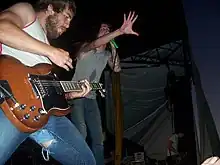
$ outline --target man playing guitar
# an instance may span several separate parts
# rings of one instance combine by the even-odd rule
[[[30,67],[40,64],[47,64],[51,65],[53,63],[67,70],[72,69],[72,61],[69,55],[69,53],[61,49],[50,46],[47,37],[54,39],[58,37],[68,29],[71,21],[75,14],[76,8],[74,2],[67,0],[39,0],[35,9],[29,3],[17,3],[0,13],[0,50],[2,55],[0,55],[0,68],[1,66],[1,62],[10,57],[12,57],[20,62],[24,65]],[[44,150],[60,163],[67,165],[75,165],[79,164],[90,165],[96,164],[92,153],[80,134],[73,124],[65,117],[61,117],[51,116],[47,124],[39,130],[33,133],[25,133],[19,130],[10,122],[1,108],[0,109],[0,149],[1,147],[0,156],[0,164],[4,164],[16,149],[25,139],[29,137],[42,146],[42,150]],[[83,83],[81,92],[69,92],[66,96],[68,99],[73,98],[84,97],[91,89],[88,81],[84,80]],[[23,86],[20,86],[20,93],[22,92]],[[7,73],[10,74],[16,74],[18,75],[22,73]],[[7,66],[10,70],[14,66]],[[6,68],[1,68],[2,73]],[[39,66],[37,70],[41,70]],[[29,116],[25,116],[26,120]],[[48,160],[48,156],[44,159]]]

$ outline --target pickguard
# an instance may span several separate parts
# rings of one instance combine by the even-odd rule
[[[58,110],[66,109],[68,108],[68,104],[65,98],[64,92],[61,86],[56,80],[57,80],[55,76],[51,73],[47,75],[34,75],[30,74],[29,76],[29,80],[33,88],[34,92],[39,99],[41,99],[43,106],[42,108],[46,111],[49,112],[50,109],[60,109]]]

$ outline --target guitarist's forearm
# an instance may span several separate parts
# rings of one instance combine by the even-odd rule
[[[14,24],[8,21],[0,21],[0,43],[2,43],[6,45],[14,48],[20,50],[36,54],[45,56],[49,56],[50,52],[52,52],[53,48],[53,47],[35,39],[26,33],[21,29]]]

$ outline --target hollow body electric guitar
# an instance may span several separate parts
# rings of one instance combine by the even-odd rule
[[[6,55],[0,55],[0,80],[5,80],[10,88],[10,91],[0,85],[0,92],[8,96],[4,100],[0,105],[0,106],[4,113],[11,122],[21,131],[30,133],[36,131],[41,128],[47,123],[50,116],[53,115],[58,116],[62,116],[66,115],[70,112],[70,108],[65,97],[65,93],[76,91],[82,91],[82,82],[66,81],[58,81],[56,77],[52,72],[52,65],[46,64],[39,64],[32,67],[28,67],[22,64],[21,62],[14,58]],[[90,83],[93,90],[101,90],[104,92],[102,88],[102,84],[98,83]]]

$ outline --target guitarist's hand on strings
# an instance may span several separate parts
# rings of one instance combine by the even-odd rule
[[[85,97],[91,90],[92,89],[88,81],[87,80],[84,80],[80,81],[82,84],[81,89],[82,87],[82,91],[78,92],[71,92],[66,94],[66,99],[71,99]]]
[[[51,61],[58,66],[63,68],[68,71],[73,68],[72,64],[72,60],[69,55],[69,53],[61,49],[57,48],[56,47],[53,51],[52,50],[48,56]]]

